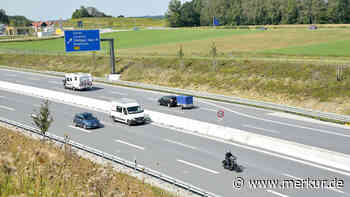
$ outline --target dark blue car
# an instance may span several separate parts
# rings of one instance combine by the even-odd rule
[[[99,120],[90,113],[86,112],[82,113],[79,113],[75,115],[73,122],[76,127],[81,127],[85,129],[91,129],[98,128],[100,127],[100,123]]]

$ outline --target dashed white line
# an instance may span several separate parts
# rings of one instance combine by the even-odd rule
[[[343,194],[347,194],[345,192],[335,188],[333,188],[327,187],[329,188],[324,188],[335,192],[337,192]],[[303,179],[286,173],[283,173],[283,175],[297,180],[303,180]]]
[[[200,169],[201,169],[208,172],[215,174],[219,174],[219,172],[203,167],[196,164],[191,163],[183,160],[179,160],[179,158],[177,161],[184,164]]]
[[[16,77],[18,75],[12,74],[5,74],[5,76]]]
[[[133,144],[120,140],[113,140],[116,142],[130,146],[140,150],[145,150],[145,148],[137,145]]]
[[[49,81],[49,83],[54,84],[61,84],[61,83],[54,81]]]
[[[173,141],[169,139],[166,139],[164,140],[170,143],[182,146],[188,148],[195,150],[197,150],[199,149],[193,146],[187,145],[180,142]]]
[[[281,133],[279,131],[271,130],[272,129],[267,129],[256,127],[249,125],[242,125],[245,127],[254,129],[259,130],[261,130],[267,132],[278,134]]]
[[[115,98],[104,96],[99,96],[99,98],[110,100],[114,100]]]
[[[82,131],[86,133],[91,133],[91,131],[80,128],[73,126],[68,126],[71,128]]]
[[[290,197],[284,194],[282,194],[278,192],[271,190],[265,190],[268,192],[276,195],[282,197]]]
[[[39,81],[41,79],[36,78],[28,77],[30,78],[26,78],[30,80]]]
[[[203,107],[200,107],[200,109],[214,112],[217,112],[217,110],[207,108]]]
[[[16,110],[10,107],[5,106],[1,105],[0,104],[0,108],[5,109],[11,111],[16,111]]]
[[[123,96],[127,96],[128,94],[114,91],[113,91],[110,93],[119,95]]]

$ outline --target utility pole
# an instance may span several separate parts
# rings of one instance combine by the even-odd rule
[[[114,39],[112,38],[105,38],[100,40],[103,42],[104,41],[108,41],[110,46],[110,51],[109,49],[110,55],[110,60],[111,70],[111,74],[115,74],[115,61],[114,46]]]

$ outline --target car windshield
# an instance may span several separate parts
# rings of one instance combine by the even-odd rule
[[[89,120],[97,119],[91,114],[83,114],[84,119]]]
[[[139,106],[136,106],[132,107],[128,107],[127,110],[129,114],[143,113],[141,112],[145,111]]]

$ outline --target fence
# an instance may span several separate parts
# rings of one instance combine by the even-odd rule
[[[158,179],[169,183],[204,197],[219,197],[219,196],[192,185],[171,177],[154,170],[145,167],[139,164],[135,165],[135,163],[122,159],[118,157],[98,150],[70,140],[67,143],[63,137],[57,136],[53,134],[48,133],[44,135],[39,130],[17,122],[5,119],[0,117],[0,122],[13,126],[17,128],[22,129],[47,138],[56,142],[63,144],[67,144],[71,146],[76,149],[84,151],[105,159],[122,165]]]

